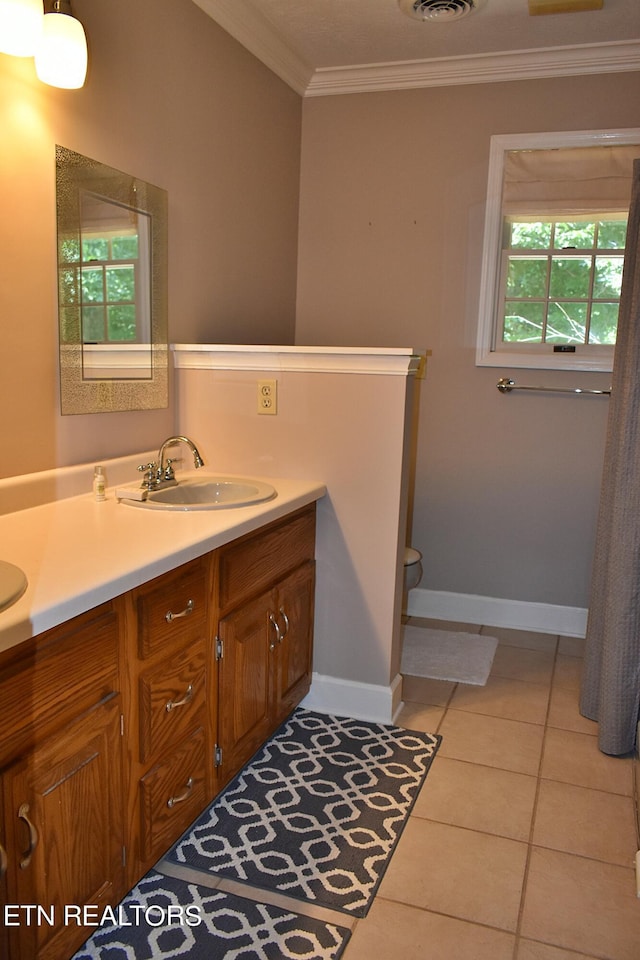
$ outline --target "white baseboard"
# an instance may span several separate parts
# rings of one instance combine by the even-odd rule
[[[300,706],[323,713],[383,723],[392,723],[401,707],[402,679],[398,674],[388,687],[369,684],[313,673],[310,692]]]
[[[409,592],[407,612],[410,616],[532,631],[581,638],[585,636],[588,609],[533,602],[520,601],[415,588]]]

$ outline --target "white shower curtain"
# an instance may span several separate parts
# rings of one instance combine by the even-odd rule
[[[583,715],[599,722],[599,749],[608,754],[621,755],[634,750],[640,707],[640,160],[635,160],[634,169],[610,407],[587,629],[585,664],[581,693],[580,708]]]

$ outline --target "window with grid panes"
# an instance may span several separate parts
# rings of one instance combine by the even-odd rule
[[[478,365],[557,369],[612,370],[624,261],[626,228],[634,160],[640,157],[640,130],[631,130],[492,136],[483,253],[476,361]]]

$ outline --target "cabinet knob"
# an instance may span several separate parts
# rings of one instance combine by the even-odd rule
[[[0,843],[0,879],[4,876],[7,870],[8,865],[8,861],[6,851],[4,847]]]
[[[25,869],[30,865],[33,854],[37,846],[39,838],[37,830],[35,826],[29,818],[28,815],[30,809],[28,803],[24,803],[19,807],[18,814],[18,818],[24,821],[27,827],[29,835],[29,845],[22,858],[19,865],[21,869]]]

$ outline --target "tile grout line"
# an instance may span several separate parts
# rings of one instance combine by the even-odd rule
[[[526,897],[533,847],[533,838],[542,778],[542,770],[545,753],[548,724],[551,706],[551,700],[559,653],[560,639],[557,634],[556,637],[553,664],[549,686],[549,693],[543,728],[543,735],[540,756],[536,778],[536,785],[530,825],[525,866],[523,874],[522,887],[514,941],[513,960],[517,960],[522,934],[522,927]]]

